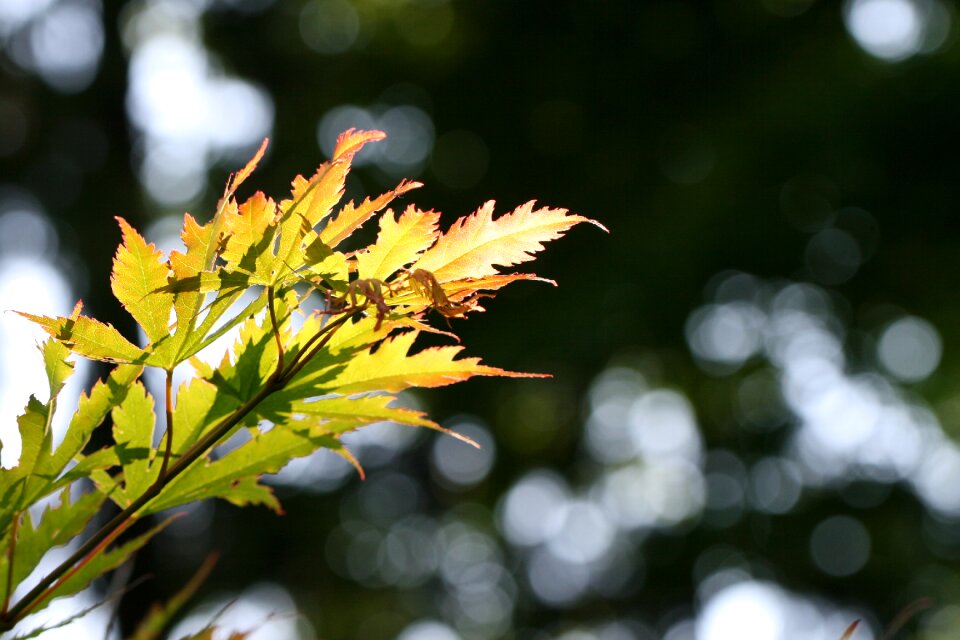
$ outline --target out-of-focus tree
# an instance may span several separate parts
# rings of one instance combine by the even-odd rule
[[[0,1],[0,307],[65,313],[76,298],[135,337],[104,288],[119,213],[164,246],[174,243],[170,218],[211,215],[224,176],[268,134],[274,141],[259,184],[279,192],[286,177],[330,153],[336,132],[350,126],[384,129],[390,136],[380,151],[361,155],[347,197],[360,198],[406,177],[426,182],[417,202],[459,217],[492,194],[509,209],[535,195],[603,221],[611,237],[575,237],[545,259],[539,272],[560,282],[559,294],[533,284],[499,296],[495,313],[462,327],[465,340],[505,368],[552,372],[551,381],[481,382],[460,393],[410,397],[485,445],[480,453],[388,424],[353,443],[371,476],[361,483],[332,458],[311,459],[276,477],[289,514],[281,521],[208,504],[189,513],[133,571],[156,576],[123,598],[120,618],[129,626],[153,599],[172,592],[211,547],[224,552],[200,609],[242,593],[231,612],[256,618],[275,608],[304,614],[295,637],[445,639],[449,638],[837,638],[854,617],[866,618],[858,634],[878,636],[884,625],[921,596],[937,603],[910,622],[918,638],[947,638],[958,628],[956,562],[960,548],[959,360],[953,356],[960,311],[954,264],[960,237],[953,191],[960,91],[955,6],[942,0],[738,0],[734,2],[472,2],[465,0],[145,0],[123,4],[88,0]],[[32,343],[15,319],[0,318],[0,410],[5,465],[16,455],[11,419],[34,383],[19,367]]]

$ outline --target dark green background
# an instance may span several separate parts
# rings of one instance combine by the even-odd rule
[[[422,512],[438,517],[464,503],[492,506],[525,470],[549,465],[575,482],[593,468],[579,441],[590,380],[612,362],[636,363],[657,385],[677,389],[691,399],[708,448],[727,448],[748,462],[779,450],[786,431],[758,435],[739,424],[732,403],[740,373],[714,376],[699,369],[686,344],[684,327],[690,312],[708,300],[707,285],[717,273],[735,268],[766,279],[816,282],[803,257],[812,233],[787,215],[784,190],[800,183],[831,210],[865,208],[876,222],[876,248],[852,279],[829,288],[850,331],[870,337],[872,310],[887,304],[931,321],[943,339],[943,360],[933,376],[906,391],[932,406],[948,433],[960,426],[958,341],[960,224],[955,203],[960,142],[960,53],[954,33],[937,51],[890,64],[867,55],[847,32],[840,3],[815,2],[796,16],[780,16],[758,0],[704,2],[533,0],[375,3],[378,19],[365,44],[338,55],[320,55],[303,44],[298,26],[302,0],[284,0],[247,11],[215,6],[203,15],[203,42],[227,70],[268,90],[276,108],[269,156],[251,182],[278,197],[296,172],[309,172],[321,159],[314,133],[320,116],[340,104],[375,105],[392,86],[418,86],[437,134],[462,129],[476,133],[488,147],[489,168],[475,184],[453,190],[435,177],[437,158],[417,177],[427,185],[405,199],[444,212],[446,223],[494,197],[503,212],[531,198],[600,220],[612,233],[578,227],[539,258],[533,270],[558,281],[559,289],[521,282],[488,303],[488,313],[453,324],[471,353],[504,368],[552,372],[551,381],[478,381],[420,396],[439,421],[464,412],[486,419],[499,443],[496,466],[486,481],[466,492],[447,491],[431,480],[427,445],[388,465],[422,482]],[[850,485],[806,490],[796,508],[777,517],[746,509],[732,523],[719,527],[697,519],[674,532],[653,534],[637,548],[646,576],[615,596],[592,595],[559,609],[541,604],[520,584],[514,618],[515,637],[541,638],[575,625],[630,618],[659,631],[696,610],[694,565],[704,551],[722,544],[740,551],[755,575],[867,614],[877,630],[917,596],[932,596],[940,606],[956,602],[958,541],[933,549],[924,538],[925,508],[906,487],[881,485],[870,509],[851,507]],[[94,83],[77,94],[60,94],[0,55],[0,94],[21,106],[28,120],[24,143],[0,160],[2,182],[27,188],[39,198],[61,233],[61,249],[78,257],[87,271],[79,278],[88,311],[132,335],[133,327],[107,289],[118,213],[142,229],[170,211],[147,198],[136,177],[131,153],[138,139],[126,116],[127,59],[117,31],[123,3],[104,2],[105,48]],[[286,585],[324,638],[392,638],[409,620],[442,616],[436,580],[410,589],[363,587],[329,569],[324,548],[359,480],[343,489],[322,496],[279,489],[287,516],[217,504],[211,529],[175,554],[164,539],[138,558],[136,570],[156,576],[123,599],[122,620],[130,625],[151,601],[174,592],[210,548],[220,548],[223,557],[204,593],[270,580]],[[807,552],[810,531],[825,516],[853,513],[871,532],[874,550],[865,569],[846,579],[821,574]],[[78,121],[94,127],[105,140],[105,160],[72,191],[62,188],[63,168],[88,163],[89,141],[66,135]],[[438,10],[453,12],[453,28],[431,46],[409,41],[395,25],[407,19],[428,31]],[[200,217],[209,215],[226,175],[238,162],[216,165],[203,195],[185,207]],[[705,176],[686,185],[670,179],[675,169],[704,148],[714,161]],[[869,351],[850,340],[850,367],[863,371],[877,368]],[[356,171],[370,193],[396,183],[372,169]],[[385,610],[392,615],[360,632],[359,623]],[[506,544],[505,567],[520,572],[517,558]],[[746,372],[766,366],[752,360]]]

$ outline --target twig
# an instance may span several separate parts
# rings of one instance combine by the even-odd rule
[[[328,324],[309,340],[300,351],[302,354],[308,347],[310,349],[306,356],[296,358],[285,371],[279,373],[279,381],[282,385],[286,385],[319,351],[325,347],[337,329],[360,312],[360,310],[356,310],[343,316],[335,321]],[[319,341],[311,348],[308,346],[315,341]]]
[[[290,364],[285,372],[278,368],[255,395],[212,428],[170,465],[145,492],[103,526],[70,556],[48,574],[14,606],[0,616],[0,631],[9,629],[46,598],[49,594],[78,569],[76,565],[108,544],[133,523],[134,517],[143,507],[159,495],[163,489],[220,441],[258,405],[271,394],[280,389],[312,358],[325,346],[337,329],[354,314],[348,314],[325,326],[318,335],[324,336],[306,356]]]
[[[11,527],[11,537],[10,544],[7,550],[7,558],[8,562],[7,573],[7,583],[6,592],[2,607],[2,613],[5,614],[8,610],[13,590],[14,564],[19,525],[21,514],[18,513],[14,515]]]

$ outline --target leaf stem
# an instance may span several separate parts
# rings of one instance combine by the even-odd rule
[[[284,351],[275,309],[275,293],[274,286],[271,285],[266,288],[268,300],[268,306],[278,353],[278,361],[277,370],[281,372],[284,368]]]
[[[99,553],[131,526],[136,521],[132,517],[103,539],[100,543],[90,550],[82,560],[76,564],[53,584],[36,597],[32,603],[30,608],[24,611],[24,614],[29,613],[30,610],[41,604],[52,595],[55,591],[72,577],[93,559]]]
[[[1,613],[5,614],[8,610],[13,591],[14,565],[16,545],[21,514],[18,513],[14,515],[11,527],[11,538],[7,553],[8,566],[7,569],[7,585]]]
[[[62,578],[68,571],[72,575],[74,567],[92,553],[99,550],[130,526],[141,509],[160,494],[163,489],[227,435],[258,405],[271,394],[283,388],[294,375],[327,344],[334,333],[354,314],[350,313],[325,326],[314,338],[322,337],[319,343],[305,356],[290,363],[285,371],[278,368],[255,395],[199,438],[192,446],[172,463],[141,495],[104,525],[88,539],[69,557],[38,582],[34,588],[20,599],[18,603],[0,616],[0,631],[7,630],[42,602],[68,577]]]
[[[165,391],[165,418],[166,422],[165,447],[164,455],[158,477],[158,479],[165,475],[172,452],[173,424],[173,402],[172,398],[173,376],[173,368],[166,370]]]
[[[286,385],[317,353],[326,346],[336,330],[348,320],[361,312],[358,310],[353,312],[346,314],[335,321],[329,323],[307,341],[295,360],[289,365],[285,371],[280,372],[279,381],[282,385]],[[308,349],[310,349],[305,356],[301,357],[298,356]],[[311,344],[319,339],[319,341],[311,348]]]

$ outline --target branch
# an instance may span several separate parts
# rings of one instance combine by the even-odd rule
[[[70,556],[47,575],[11,609],[0,616],[0,631],[11,628],[49,595],[51,585],[60,584],[60,579],[93,552],[110,541],[125,529],[143,507],[160,494],[165,487],[217,444],[258,405],[271,394],[283,388],[289,380],[294,375],[328,343],[334,332],[355,314],[350,313],[324,327],[314,338],[323,337],[307,355],[292,362],[285,371],[278,368],[257,394],[212,428],[166,469],[150,487],[127,507],[103,526]]]
[[[335,321],[328,324],[315,335],[309,339],[285,371],[279,371],[278,381],[284,386],[314,357],[326,346],[337,329],[347,321],[360,313],[359,309],[343,316]],[[309,349],[305,357],[300,355]]]

